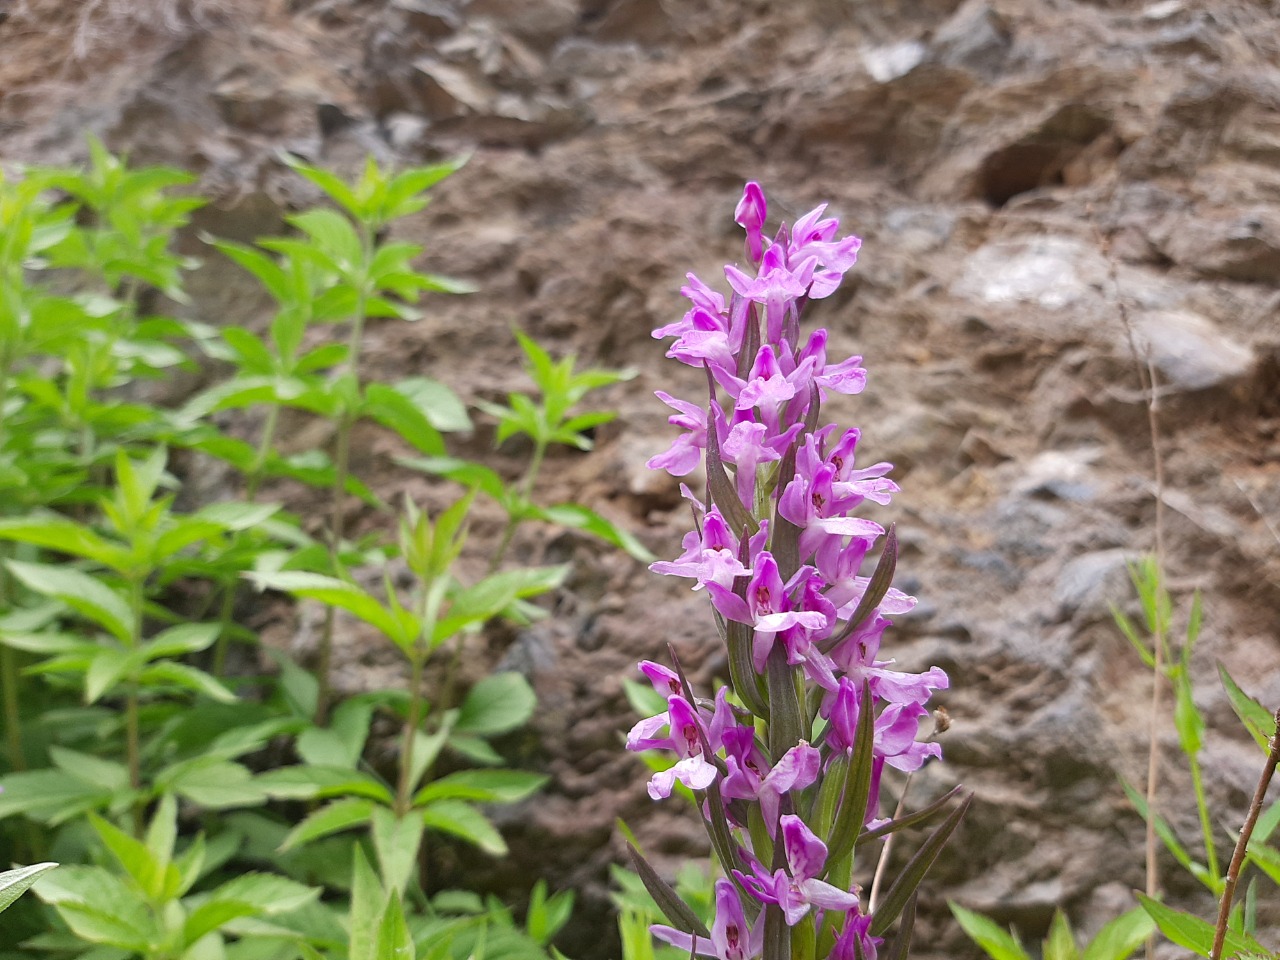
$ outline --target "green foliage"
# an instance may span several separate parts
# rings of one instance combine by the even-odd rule
[[[1155,930],[1155,924],[1140,906],[1107,923],[1089,943],[1079,946],[1064,912],[1056,911],[1041,953],[1043,960],[1124,960],[1132,955]],[[950,903],[950,909],[965,932],[992,960],[1033,960],[1013,930],[1006,931],[987,917]]]
[[[52,849],[68,865],[49,875],[49,862],[0,874],[0,910],[33,883],[39,898],[22,904],[23,949],[42,950],[54,960],[545,960],[572,909],[572,895],[534,885],[523,923],[500,901],[460,890],[429,894],[420,870],[424,846],[451,837],[498,857],[508,850],[489,808],[527,801],[548,779],[539,772],[508,769],[496,739],[528,724],[537,702],[530,684],[516,673],[491,673],[463,690],[456,669],[472,638],[496,618],[524,624],[544,614],[536,598],[562,586],[569,568],[503,566],[502,555],[528,519],[580,530],[647,559],[635,537],[584,506],[536,502],[536,477],[549,444],[590,449],[589,431],[612,414],[573,412],[586,393],[630,374],[576,369],[518,333],[539,398],[515,394],[496,416],[498,439],[527,432],[536,447],[524,476],[510,483],[484,464],[450,458],[447,437],[474,429],[469,409],[447,385],[420,375],[389,384],[365,379],[361,359],[366,320],[417,320],[422,294],[468,292],[469,285],[417,269],[421,247],[394,237],[394,222],[427,206],[425,191],[461,167],[454,162],[394,172],[370,160],[354,183],[286,156],[283,160],[334,202],[287,216],[288,235],[242,244],[205,236],[211,256],[225,257],[260,285],[274,304],[265,325],[231,322],[216,330],[161,312],[185,305],[184,274],[200,265],[176,252],[175,238],[201,203],[189,174],[163,167],[133,168],[91,139],[86,169],[33,170],[0,183],[0,579],[0,660],[7,762],[0,765],[0,833],[33,862]],[[440,482],[456,481],[464,492],[434,516],[406,500],[391,538],[347,536],[350,497],[391,519],[391,513],[353,468],[350,435],[359,421],[385,431]],[[279,671],[265,673],[234,662],[231,644],[256,645],[257,637],[236,620],[251,586],[324,606],[326,619],[316,671],[266,649]],[[407,666],[407,686],[340,699],[332,691],[328,656],[339,615],[359,621],[385,638]],[[478,491],[510,507],[503,542],[484,576],[463,577],[469,515]],[[224,374],[176,411],[144,403],[131,385],[212,358]],[[181,480],[210,456],[231,466],[240,478],[239,498],[193,507]],[[283,481],[325,490],[331,503],[318,536],[260,492]],[[325,421],[337,439],[330,452],[283,453],[278,445],[286,417]],[[393,771],[366,761],[379,715],[402,727]],[[255,411],[256,437],[223,431],[236,411]],[[428,690],[426,665],[434,659],[444,680]],[[410,583],[391,577],[392,563],[407,569]]]

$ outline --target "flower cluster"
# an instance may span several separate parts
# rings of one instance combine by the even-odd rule
[[[675,337],[667,356],[705,371],[710,397],[704,405],[657,392],[682,432],[669,450],[648,463],[681,478],[705,465],[707,484],[703,499],[681,485],[696,519],[679,558],[651,565],[657,573],[689,578],[708,594],[727,653],[733,687],[719,689],[710,701],[695,696],[682,672],[646,660],[639,667],[667,703],[666,711],[638,722],[627,737],[629,750],[672,750],[678,761],[652,777],[647,790],[656,799],[669,796],[677,781],[696,793],[725,876],[717,881],[715,924],[704,931],[683,911],[652,932],[680,948],[726,960],[792,956],[786,945],[801,936],[813,957],[874,959],[883,931],[896,917],[869,916],[852,881],[852,846],[863,830],[896,826],[879,818],[878,785],[884,765],[913,772],[941,748],[918,737],[927,700],[949,682],[939,667],[917,675],[900,672],[878,654],[889,617],[910,610],[916,601],[890,586],[897,542],[879,523],[852,514],[866,501],[885,505],[897,490],[888,463],[857,464],[860,431],[819,424],[820,408],[831,393],[859,394],[867,383],[861,356],[829,363],[827,330],[817,329],[801,340],[800,317],[810,302],[830,296],[856,261],[861,240],[838,236],[839,224],[820,207],[766,237],[767,199],[754,181],[745,188],[734,218],[745,230],[748,270],[726,265],[729,299],[690,273],[682,292],[691,305],[681,320],[654,331],[655,338]],[[860,571],[883,537],[879,560],[869,577]],[[662,883],[642,868],[647,884]]]

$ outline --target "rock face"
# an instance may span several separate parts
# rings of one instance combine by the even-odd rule
[[[219,200],[199,226],[241,240],[278,229],[281,214],[314,198],[274,157],[280,146],[346,171],[368,152],[407,163],[470,151],[471,163],[404,232],[428,244],[431,269],[476,281],[480,295],[436,302],[419,325],[374,325],[368,354],[375,374],[437,376],[472,398],[506,389],[518,354],[507,330],[515,322],[553,349],[642,372],[606,399],[622,412],[591,454],[556,453],[545,496],[583,501],[629,524],[659,556],[676,556],[686,516],[673,483],[643,468],[670,438],[654,389],[693,392],[697,379],[667,360],[648,332],[682,311],[677,291],[689,269],[713,283],[740,248],[729,217],[744,179],[758,178],[789,217],[824,199],[866,243],[850,284],[813,314],[832,329],[832,350],[863,354],[871,379],[867,394],[838,408],[842,420],[863,426],[867,454],[896,462],[903,494],[876,519],[899,522],[903,586],[923,599],[884,647],[908,668],[940,664],[952,674],[947,761],[916,780],[919,799],[964,781],[979,798],[926,888],[917,943],[921,957],[976,956],[944,912],[947,896],[1019,923],[1034,938],[1062,905],[1079,928],[1097,929],[1142,881],[1140,824],[1116,782],[1144,777],[1149,679],[1109,620],[1110,603],[1132,608],[1124,561],[1151,548],[1155,506],[1150,435],[1134,362],[1150,363],[1159,385],[1166,559],[1178,597],[1202,590],[1207,624],[1195,665],[1210,731],[1211,798],[1227,824],[1239,823],[1259,758],[1244,746],[1213,675],[1216,658],[1270,706],[1280,697],[1280,120],[1280,38],[1271,8],[1251,0],[1131,2],[751,0],[144,0],[83,5],[33,0],[0,6],[0,123],[7,161],[61,161],[82,154],[86,128],[139,161],[193,167]],[[552,619],[515,637],[495,629],[478,655],[528,672],[542,696],[534,733],[510,749],[554,777],[546,794],[510,818],[513,860],[494,865],[445,849],[436,876],[515,893],[535,870],[581,891],[579,916],[563,949],[586,960],[617,955],[607,901],[607,864],[623,859],[613,821],[623,816],[664,863],[705,849],[686,811],[649,803],[641,764],[620,749],[631,718],[621,687],[636,661],[674,643],[699,682],[724,671],[703,599],[577,536],[564,535],[522,543],[523,557],[574,560],[576,572]],[[1160,723],[1167,817],[1189,839],[1194,812],[1169,721]],[[233,269],[213,267],[194,289],[203,320],[252,304]],[[352,689],[384,679],[386,667],[355,646],[340,651]],[[1167,863],[1166,884],[1174,901],[1204,911],[1193,883]],[[395,483],[389,450],[372,448],[373,469]]]

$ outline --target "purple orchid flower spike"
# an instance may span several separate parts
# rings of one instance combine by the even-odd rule
[[[937,666],[917,674],[899,671],[878,652],[892,617],[911,610],[916,600],[889,585],[898,558],[896,543],[876,521],[855,514],[864,507],[887,504],[898,490],[888,463],[856,464],[860,431],[818,422],[829,398],[861,394],[868,382],[861,356],[830,359],[827,329],[802,333],[801,319],[813,304],[835,292],[858,259],[861,240],[845,235],[823,205],[766,235],[767,201],[759,183],[749,182],[733,214],[746,233],[744,264],[723,268],[732,294],[725,296],[689,273],[681,292],[690,304],[681,319],[654,331],[655,337],[675,337],[667,356],[704,371],[708,391],[699,405],[660,393],[682,435],[649,465],[683,477],[706,465],[705,504],[681,484],[682,493],[693,505],[694,529],[684,536],[681,556],[651,565],[656,573],[688,577],[708,593],[725,649],[736,705],[730,709],[727,686],[717,689],[714,705],[696,697],[671,648],[673,671],[648,661],[640,668],[666,700],[666,711],[638,722],[628,736],[628,749],[663,749],[675,754],[675,765],[649,780],[650,796],[667,797],[679,782],[705,793],[702,812],[718,860],[738,881],[718,880],[715,927],[698,935],[659,925],[654,935],[691,953],[728,960],[757,960],[763,949],[774,960],[788,955],[786,925],[817,923],[826,929],[825,911],[842,911],[826,960],[874,960],[880,943],[860,909],[858,892],[822,879],[829,850],[796,813],[810,808],[797,794],[815,791],[837,757],[863,758],[854,748],[859,715],[872,734],[871,759],[857,782],[870,784],[862,824],[876,823],[880,779],[886,766],[910,773],[941,752],[937,744],[920,737],[929,699],[949,681]],[[766,869],[753,847],[761,820],[784,867]],[[844,814],[833,827],[831,844],[842,857],[857,838]],[[690,914],[669,902],[672,921],[691,931]],[[743,907],[767,907],[749,932]],[[811,709],[814,701],[828,728],[819,735]],[[655,898],[673,895],[654,879]],[[774,935],[762,943],[766,915]]]
[[[649,928],[652,934],[667,943],[689,953],[721,960],[753,960],[761,955],[763,948],[763,912],[758,916],[755,925],[748,925],[737,889],[727,878],[719,878],[715,885],[716,910],[710,938],[695,936],[665,925],[654,925]]]
[[[833,885],[817,878],[821,873],[827,857],[827,847],[804,823],[800,817],[788,814],[779,818],[783,844],[789,870],[779,869],[769,874],[757,863],[752,864],[754,876],[747,876],[735,870],[735,877],[762,903],[779,905],[788,926],[794,926],[813,908],[847,911],[859,907],[859,898],[856,893],[844,891]]]

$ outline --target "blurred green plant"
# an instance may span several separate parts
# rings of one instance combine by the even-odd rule
[[[467,407],[448,386],[423,376],[385,383],[362,378],[361,352],[369,319],[415,320],[421,293],[465,293],[471,287],[415,268],[422,247],[392,238],[394,222],[427,206],[427,190],[461,167],[453,162],[392,173],[371,160],[352,183],[290,157],[282,159],[333,201],[285,218],[294,233],[247,245],[206,237],[211,247],[256,278],[276,305],[264,332],[232,323],[216,329],[165,314],[186,304],[182,276],[200,264],[176,253],[176,237],[200,205],[189,174],[166,167],[133,168],[92,140],[87,168],[33,170],[0,182],[0,690],[3,696],[7,768],[0,777],[0,827],[33,862],[52,852],[69,865],[36,883],[47,864],[0,876],[0,906],[32,884],[47,908],[28,900],[12,928],[25,947],[74,960],[544,960],[572,910],[572,896],[535,884],[522,923],[503,902],[468,891],[428,892],[424,838],[430,831],[462,840],[495,857],[508,849],[485,809],[524,800],[546,783],[544,774],[509,769],[492,741],[527,724],[537,701],[519,673],[489,673],[465,691],[454,690],[464,641],[497,617],[524,625],[545,614],[533,600],[563,584],[569,568],[502,565],[520,523],[535,519],[586,532],[643,558],[646,550],[621,528],[580,504],[538,505],[535,480],[550,443],[590,449],[589,431],[613,415],[570,412],[589,391],[625,378],[625,372],[575,370],[520,333],[539,399],[513,393],[496,416],[498,442],[524,431],[535,444],[529,466],[513,484],[483,464],[450,458],[445,435],[474,429]],[[367,509],[390,513],[351,462],[351,432],[362,419],[389,431],[436,476],[460,481],[465,493],[433,517],[405,500],[394,539],[347,536],[353,497]],[[278,651],[259,650],[277,670],[232,655],[232,642],[255,646],[258,638],[239,622],[248,583],[325,607],[325,624],[313,672]],[[331,681],[331,652],[338,613],[376,628],[407,661],[405,688],[336,698]],[[502,544],[484,577],[468,579],[458,572],[477,490],[509,508]],[[149,401],[145,384],[211,357],[229,373],[175,410]],[[231,465],[241,477],[240,497],[190,508],[181,480],[209,456]],[[330,508],[317,536],[261,492],[282,481],[326,489]],[[332,451],[281,452],[285,417],[321,419],[333,434]],[[401,727],[392,769],[374,761],[370,744],[379,715]],[[224,429],[229,412],[261,412],[254,438]],[[437,689],[429,689],[427,666],[433,657],[447,660]],[[339,343],[316,335],[322,324],[343,331]]]

